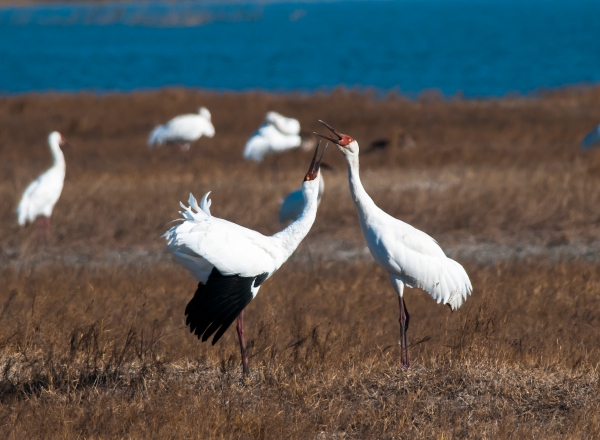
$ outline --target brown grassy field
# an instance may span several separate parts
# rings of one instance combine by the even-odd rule
[[[221,94],[175,89],[129,94],[30,95],[0,98],[0,436],[4,438],[298,438],[321,439],[366,438],[600,438],[600,152],[581,153],[578,141],[600,121],[600,87],[547,92],[539,96],[472,101],[424,96],[417,101],[345,91],[313,95]],[[246,334],[250,349],[251,380],[242,380],[236,333],[230,329],[215,347],[200,343],[185,329],[183,310],[196,289],[193,279],[166,254],[161,236],[178,215],[178,201],[212,190],[213,214],[269,234],[277,231],[278,200],[301,184],[310,156],[298,150],[260,164],[243,162],[241,152],[246,139],[257,127],[268,109],[298,118],[307,132],[319,129],[318,118],[355,137],[366,152],[369,142],[404,130],[417,143],[413,149],[395,148],[362,156],[361,171],[365,187],[382,209],[434,236],[449,255],[465,266],[474,286],[473,296],[454,314],[419,290],[406,291],[414,367],[405,372],[399,365],[397,300],[386,276],[367,254],[347,185],[343,156],[332,148],[325,159],[335,170],[325,174],[326,190],[313,230],[294,256],[265,284],[246,312]],[[51,163],[45,136],[58,129],[75,147],[66,149],[67,173],[63,194],[54,211],[52,238],[41,242],[34,227],[18,228],[15,209],[25,185]],[[167,148],[149,150],[144,143],[152,126],[203,104],[211,110],[217,134],[194,145],[186,162]]]

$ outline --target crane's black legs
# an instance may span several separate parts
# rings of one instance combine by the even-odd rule
[[[40,234],[41,240],[48,242],[50,237],[50,217],[42,216],[40,216],[38,220],[38,227]]]
[[[399,296],[400,312],[400,316],[399,320],[400,324],[400,335],[401,357],[401,362],[402,366],[406,369],[410,367],[409,349],[408,340],[408,329],[410,316],[407,310],[403,296]]]
[[[243,373],[244,377],[249,377],[249,370],[248,359],[246,353],[246,347],[244,337],[243,323],[243,319],[244,311],[242,310],[239,315],[237,319],[237,331],[240,345],[242,360]]]

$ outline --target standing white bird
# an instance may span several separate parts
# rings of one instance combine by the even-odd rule
[[[172,251],[177,261],[184,266],[199,283],[195,294],[185,309],[186,323],[203,343],[214,333],[213,346],[237,317],[237,330],[240,346],[244,376],[249,374],[243,328],[243,312],[248,303],[256,296],[262,283],[272,275],[293,253],[312,227],[316,216],[320,175],[319,167],[327,146],[317,161],[318,145],[309,169],[303,181],[302,190],[305,201],[305,207],[300,217],[285,229],[270,237],[211,215],[209,193],[205,194],[199,207],[195,198],[190,194],[189,207],[182,206],[183,222],[165,233],[168,249]]]
[[[302,139],[300,135],[300,124],[296,119],[284,117],[278,113],[272,111],[267,113],[263,124],[250,138],[246,144],[244,151],[244,158],[250,160],[261,162],[264,156],[271,153],[276,153],[299,147],[302,145]]]
[[[24,192],[17,209],[18,221],[19,225],[23,226],[28,222],[33,222],[37,217],[41,217],[39,224],[41,230],[44,230],[46,237],[49,233],[50,225],[50,219],[53,209],[61,194],[64,182],[66,164],[60,145],[66,143],[61,134],[55,131],[48,136],[48,141],[53,158],[53,163],[52,167],[42,174],[28,186]]]
[[[338,132],[323,121],[319,121],[329,129],[338,139],[319,135],[335,143],[344,155],[348,166],[350,192],[357,211],[360,225],[369,249],[376,262],[387,272],[391,283],[399,297],[400,311],[400,329],[401,363],[407,369],[410,365],[408,335],[409,316],[403,295],[404,286],[424,289],[433,299],[448,305],[453,310],[459,308],[472,290],[472,285],[466,272],[460,264],[446,256],[435,240],[425,233],[387,214],[377,206],[362,186],[359,175],[359,145],[352,137]]]
[[[211,120],[211,115],[208,109],[201,107],[196,114],[189,114],[177,116],[165,124],[156,127],[151,133],[148,140],[148,145],[151,147],[157,145],[169,144],[174,146],[184,155],[189,149],[191,144],[203,136],[211,138],[215,135],[215,130]]]
[[[282,202],[279,213],[279,222],[282,224],[295,221],[302,213],[305,203],[302,188],[300,188],[288,194]],[[321,175],[319,187],[317,204],[320,204],[324,189],[324,177]],[[321,164],[323,169],[325,164]]]
[[[600,145],[600,125],[596,126],[594,130],[587,134],[582,141],[581,144],[582,149],[587,149],[593,147],[599,147]]]

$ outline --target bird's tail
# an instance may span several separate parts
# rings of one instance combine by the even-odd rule
[[[17,210],[18,222],[19,225],[24,227],[27,221],[27,217],[25,209],[23,209],[20,205]]]
[[[155,128],[151,133],[148,139],[148,145],[151,147],[157,145],[161,145],[165,143],[165,126],[161,125]]]
[[[446,285],[448,289],[448,297],[445,303],[450,306],[453,311],[459,308],[471,293],[472,291],[472,285],[468,276],[464,268],[459,263],[451,259],[447,259],[448,266],[445,271]]]

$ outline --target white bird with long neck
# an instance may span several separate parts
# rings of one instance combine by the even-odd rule
[[[172,251],[177,261],[185,267],[198,282],[196,293],[185,309],[186,323],[194,334],[204,342],[214,334],[212,341],[213,346],[237,317],[237,330],[242,358],[243,374],[247,376],[249,372],[243,328],[244,309],[257,294],[263,282],[271,276],[292,254],[310,230],[316,217],[320,179],[320,164],[327,145],[317,161],[318,145],[302,186],[305,203],[304,208],[299,218],[282,231],[272,236],[265,236],[257,232],[211,215],[209,193],[205,194],[199,206],[195,198],[190,194],[189,207],[182,206],[183,222],[165,233],[168,249]]]
[[[157,126],[151,133],[148,140],[148,145],[151,147],[157,145],[161,145],[166,144],[174,146],[179,152],[185,155],[189,149],[191,144],[203,136],[211,138],[215,135],[215,130],[211,118],[211,113],[205,107],[201,107],[196,114],[189,114],[177,116],[165,124]]]
[[[399,298],[400,312],[400,329],[401,363],[407,369],[410,365],[408,334],[409,316],[403,295],[405,286],[424,289],[436,301],[447,305],[453,310],[459,308],[472,290],[472,285],[466,272],[460,264],[446,256],[435,240],[425,233],[387,214],[377,206],[362,186],[359,175],[359,145],[351,136],[338,132],[323,121],[319,121],[334,134],[335,138],[316,134],[335,143],[346,159],[348,170],[350,191],[357,211],[360,225],[368,247],[375,261],[388,273],[389,279]]]
[[[22,227],[29,222],[33,222],[37,217],[40,217],[39,227],[48,237],[50,228],[50,219],[55,205],[60,197],[63,188],[66,166],[64,156],[60,146],[66,142],[60,133],[54,131],[48,137],[48,141],[53,158],[53,163],[52,167],[42,174],[27,187],[23,194],[17,209],[18,222]]]

